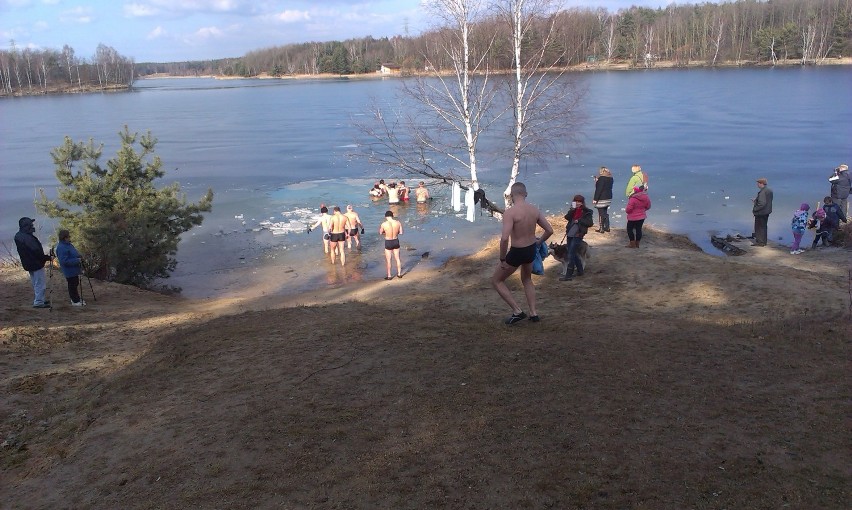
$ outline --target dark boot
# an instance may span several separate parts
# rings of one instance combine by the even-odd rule
[[[625,247],[630,248],[637,248],[636,241],[632,240],[630,240],[628,245],[625,245]]]
[[[637,240],[634,243],[633,249],[634,248],[639,248],[640,242],[641,241]]]

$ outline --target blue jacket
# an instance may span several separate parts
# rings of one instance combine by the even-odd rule
[[[63,275],[67,278],[69,278],[80,275],[82,271],[82,260],[80,254],[72,244],[68,241],[61,241],[56,245],[55,253],[60,265]]]
[[[532,263],[532,273],[538,275],[544,275],[543,259],[547,257],[549,253],[548,246],[544,243],[539,243],[535,255],[535,257]]]

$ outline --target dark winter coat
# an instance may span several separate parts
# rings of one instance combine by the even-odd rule
[[[574,237],[582,238],[594,224],[593,215],[593,211],[589,208],[583,205],[582,209],[583,213],[579,220],[577,220],[578,232]],[[568,222],[566,226],[566,234],[569,233],[574,222],[573,218],[575,213],[575,208],[571,208],[564,217]]]
[[[847,219],[843,211],[837,204],[832,203],[823,206],[826,215],[825,222],[829,228],[835,228],[839,227],[840,221],[846,223]]]
[[[29,272],[37,271],[44,268],[46,262],[50,260],[50,256],[45,254],[41,242],[33,235],[34,229],[33,224],[22,225],[21,229],[15,234],[14,239],[23,269]]]
[[[596,201],[611,200],[613,197],[613,185],[614,181],[612,177],[603,175],[597,178],[595,186],[595,190],[593,200]]]
[[[767,186],[763,186],[759,191],[754,201],[753,208],[753,216],[766,216],[770,215],[772,211],[773,193],[771,189]]]
[[[838,178],[835,180],[831,181],[831,197],[834,199],[847,199],[850,194],[850,188],[852,188],[852,177],[848,171],[841,171],[836,174]]]

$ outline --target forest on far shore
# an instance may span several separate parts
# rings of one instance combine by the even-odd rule
[[[652,67],[660,60],[676,66],[764,65],[793,60],[808,65],[852,55],[852,0],[741,0],[726,3],[676,4],[656,9],[635,6],[614,12],[601,8],[572,7],[535,20],[543,27],[533,33],[546,34],[552,22],[556,36],[548,47],[555,68],[585,64],[618,64],[630,67]],[[160,63],[139,63],[102,43],[91,57],[78,56],[69,44],[58,50],[17,49],[0,50],[0,96],[129,87],[136,78],[156,74],[179,76],[207,75],[237,77],[335,74],[340,75],[376,73],[383,64],[402,74],[437,72],[451,68],[452,62],[443,52],[442,41],[448,33],[438,28],[415,36],[365,37],[338,41],[297,43],[255,50],[241,57],[199,61]],[[476,22],[472,36],[474,57],[484,57],[490,69],[511,69],[511,30],[498,16],[486,16]]]

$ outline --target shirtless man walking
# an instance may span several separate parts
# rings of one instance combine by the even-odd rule
[[[329,245],[331,252],[331,258],[332,264],[335,264],[335,251],[338,247],[342,266],[345,264],[345,258],[344,245],[350,226],[349,218],[342,214],[339,206],[333,208],[334,214],[330,217],[329,236]]]
[[[526,202],[527,192],[524,184],[517,182],[511,186],[512,207],[508,208],[503,215],[503,223],[500,244],[500,261],[491,278],[492,285],[501,297],[512,309],[512,315],[505,320],[505,324],[513,324],[528,317],[520,308],[505,283],[506,279],[520,267],[522,271],[520,275],[530,312],[529,319],[533,322],[539,322],[535,301],[535,290],[531,277],[532,265],[538,245],[545,242],[554,233],[551,225],[537,207]],[[540,239],[536,239],[535,232],[537,224],[545,231]],[[508,248],[511,239],[511,249]]]
[[[363,225],[360,220],[358,213],[353,210],[353,205],[347,205],[347,212],[343,214],[349,219],[350,228],[347,242],[347,246],[350,250],[352,246],[352,239],[354,238],[356,243],[356,247],[360,247],[360,239],[359,228],[363,231]]]
[[[331,216],[328,213],[328,209],[324,204],[321,208],[321,216],[314,225],[308,227],[308,234],[314,229],[322,225],[323,235],[323,244],[325,253],[329,253],[329,225]]]
[[[380,235],[384,235],[385,241],[385,254],[387,275],[384,280],[391,280],[391,256],[395,257],[397,269],[397,277],[402,278],[402,274],[400,258],[400,244],[398,238],[399,235],[403,234],[403,229],[402,224],[398,220],[394,219],[392,210],[385,213],[385,221],[380,225],[379,230]]]

